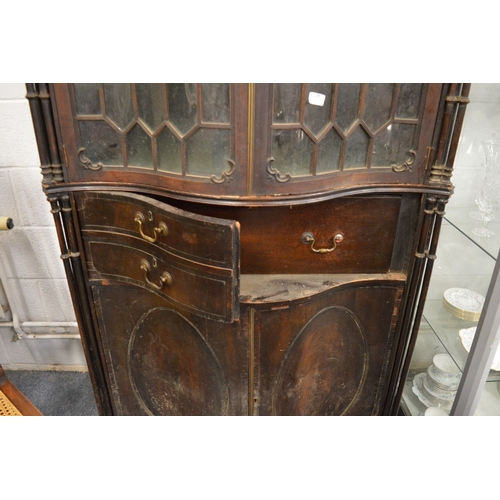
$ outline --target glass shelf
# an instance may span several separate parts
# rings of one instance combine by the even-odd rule
[[[452,337],[438,336],[427,320],[423,317],[420,329],[403,393],[401,407],[405,416],[423,416],[427,408],[412,390],[414,377],[420,373],[424,373],[432,363],[432,358],[437,354],[450,354],[458,366],[462,369],[468,354],[462,346],[458,335],[454,342]],[[490,371],[489,377],[475,413],[476,416],[483,416],[500,415],[500,372]]]
[[[450,208],[446,212],[446,220],[465,236],[478,246],[492,258],[496,260],[500,246],[500,216],[496,215],[495,219],[488,223],[487,227],[495,234],[491,237],[482,237],[475,235],[472,231],[473,228],[481,227],[483,223],[470,217],[469,213],[478,211],[477,207],[465,208]]]

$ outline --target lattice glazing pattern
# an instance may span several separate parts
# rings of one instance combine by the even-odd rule
[[[331,84],[306,84],[289,83],[273,85],[273,108],[271,158],[273,172],[278,171],[282,179],[297,176],[306,176],[352,169],[364,169],[388,167],[398,172],[411,168],[414,158],[420,118],[423,111],[423,97],[424,84],[394,84],[386,83],[364,84],[353,83]]]
[[[232,157],[231,93],[229,84],[199,84],[175,83],[169,84],[82,83],[73,85],[74,101],[80,136],[80,159],[86,168],[97,170],[105,166],[148,169],[176,174],[211,178],[216,183],[233,164]]]

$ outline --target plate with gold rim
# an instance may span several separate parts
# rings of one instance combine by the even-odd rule
[[[459,318],[468,321],[479,321],[485,298],[477,292],[463,288],[449,288],[443,292],[443,307],[449,312]]]

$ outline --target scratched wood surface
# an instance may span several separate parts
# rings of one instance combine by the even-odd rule
[[[348,283],[365,282],[393,279],[403,281],[407,278],[403,273],[374,274],[321,274],[299,275],[288,274],[264,275],[255,275],[245,274],[241,275],[241,285],[240,302],[253,305],[266,304],[287,303],[308,298],[331,289]]]
[[[390,356],[396,333],[395,324],[404,281],[388,280],[350,282],[325,292],[314,295],[310,300],[279,305],[267,304],[268,307],[255,308],[252,314],[254,353],[253,373],[252,377],[254,390],[253,411],[254,415],[302,415],[306,416],[371,415],[381,414],[390,374]]]

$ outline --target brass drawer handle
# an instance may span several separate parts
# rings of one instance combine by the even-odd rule
[[[144,278],[147,284],[148,284],[157,290],[161,290],[164,285],[170,286],[172,283],[172,277],[169,272],[164,271],[159,279],[159,285],[149,280],[148,276],[151,270],[151,266],[147,260],[141,258],[141,263],[140,267],[144,272]]]
[[[160,222],[158,226],[153,229],[154,237],[149,236],[143,233],[142,228],[146,221],[145,216],[140,212],[136,212],[134,220],[136,222],[139,224],[139,231],[142,238],[149,242],[154,243],[157,239],[159,235],[167,236],[168,232],[168,228],[164,222]],[[150,220],[153,218],[151,216]]]
[[[305,244],[310,244],[311,249],[313,252],[322,254],[329,253],[335,250],[338,243],[344,240],[344,236],[340,233],[337,234],[332,238],[333,242],[333,247],[329,248],[322,248],[318,249],[314,248],[315,238],[311,232],[304,232],[301,237],[301,241]]]

